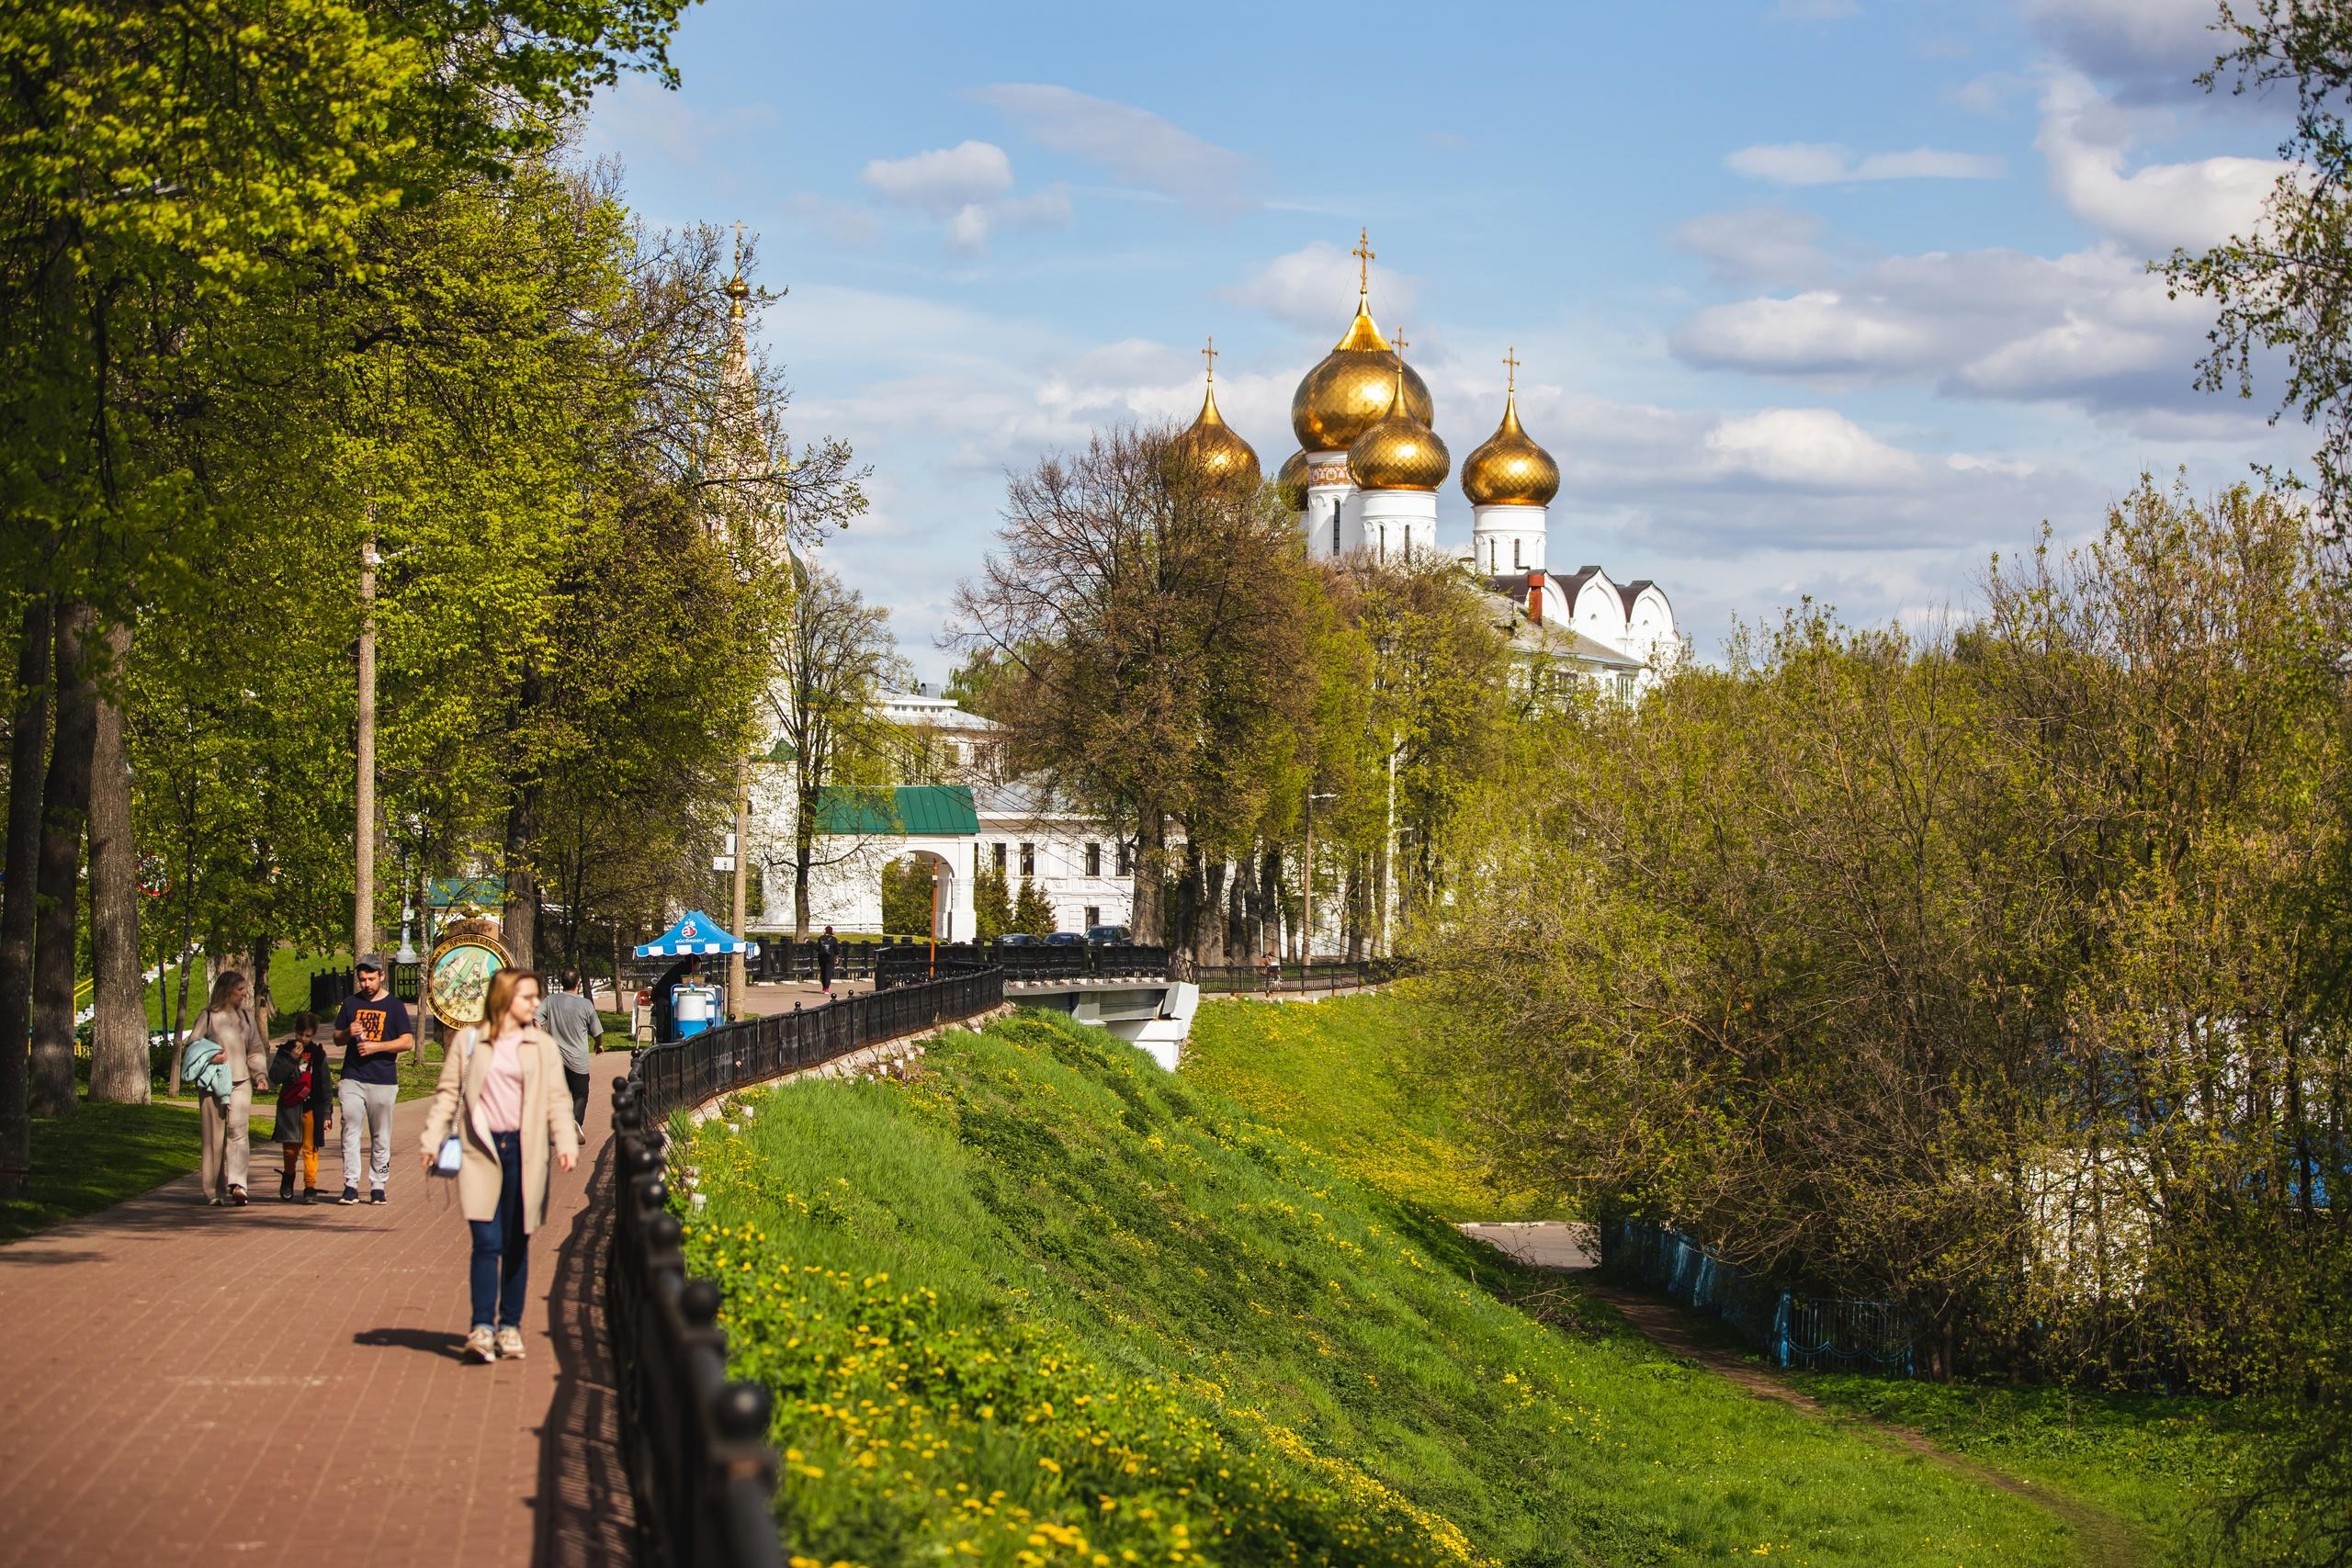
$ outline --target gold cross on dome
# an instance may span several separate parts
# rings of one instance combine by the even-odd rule
[[[1507,348],[1507,354],[1505,359],[1509,379],[1508,390],[1515,391],[1515,372],[1520,363],[1515,356],[1515,344]]]
[[[740,276],[744,223],[738,220],[733,225],[735,232],[735,270]]]
[[[1359,243],[1349,254],[1355,255],[1360,262],[1360,297],[1368,294],[1368,263],[1376,257],[1376,253],[1372,250],[1368,242],[1368,229],[1360,228]]]
[[[1396,329],[1394,341],[1394,347],[1400,358],[1404,349],[1410,345],[1400,324]]]
[[[1214,348],[1214,340],[1212,335],[1206,339],[1206,346],[1200,352],[1207,363],[1207,381],[1212,384],[1214,380],[1214,360],[1217,355],[1217,352]]]

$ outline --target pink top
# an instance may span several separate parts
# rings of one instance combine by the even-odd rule
[[[524,1073],[521,1047],[523,1036],[519,1031],[508,1031],[491,1043],[491,1058],[481,1081],[478,1103],[479,1125],[486,1133],[518,1132],[521,1126],[524,1091]]]

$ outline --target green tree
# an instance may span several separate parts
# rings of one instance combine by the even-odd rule
[[[933,933],[934,899],[933,863],[927,856],[906,856],[888,862],[881,870],[881,886],[884,931],[889,935],[923,936]]]
[[[992,866],[983,866],[974,878],[974,913],[977,940],[985,942],[993,941],[1009,931],[1017,930],[1008,889],[1008,879],[1004,870]]]
[[[1012,910],[1009,930],[1038,936],[1049,935],[1056,930],[1054,912],[1049,902],[1032,878],[1025,876],[1022,879]]]
[[[808,893],[811,870],[819,862],[819,806],[826,790],[841,784],[897,782],[907,775],[864,766],[888,746],[875,705],[879,689],[903,671],[884,609],[868,604],[834,574],[820,568],[805,568],[784,629],[778,657],[780,674],[769,688],[768,700],[778,738],[777,746],[791,771],[794,828],[789,855],[796,941],[807,939],[809,927]]]

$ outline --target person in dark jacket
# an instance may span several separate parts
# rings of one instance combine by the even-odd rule
[[[325,1051],[316,1039],[318,1021],[314,1014],[305,1011],[295,1015],[292,1036],[276,1049],[268,1068],[269,1082],[278,1089],[275,1136],[283,1152],[284,1167],[279,1195],[281,1201],[292,1201],[298,1163],[303,1175],[302,1202],[318,1202],[318,1154],[331,1127],[334,1100]]]
[[[839,954],[840,945],[833,928],[828,923],[816,945],[819,976],[822,991],[828,996],[831,994],[834,975]]]

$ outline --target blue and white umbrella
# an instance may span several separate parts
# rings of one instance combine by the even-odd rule
[[[694,955],[729,955],[739,953],[756,956],[760,951],[759,943],[742,941],[729,933],[712,917],[699,910],[690,910],[653,942],[636,947],[635,953],[639,958],[669,958]]]

